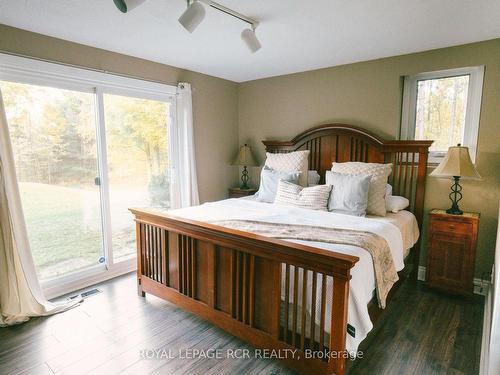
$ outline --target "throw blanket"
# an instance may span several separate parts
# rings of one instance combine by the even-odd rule
[[[373,260],[376,284],[376,290],[378,303],[381,308],[385,308],[387,296],[393,285],[399,279],[394,264],[391,252],[386,240],[380,236],[376,234],[364,231],[318,226],[282,224],[276,223],[247,220],[218,220],[209,222],[211,223],[233,229],[249,232],[268,237],[279,239],[290,239],[338,244],[350,245],[362,248],[369,252]]]

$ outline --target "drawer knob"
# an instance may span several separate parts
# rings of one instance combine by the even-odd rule
[[[449,229],[454,229],[455,227],[455,225],[451,224],[449,225]]]

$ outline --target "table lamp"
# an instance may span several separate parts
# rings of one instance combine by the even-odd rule
[[[449,214],[462,215],[463,211],[459,208],[458,203],[462,198],[462,188],[459,182],[461,178],[464,179],[471,179],[480,180],[482,179],[472,163],[469,153],[468,147],[464,147],[459,144],[456,146],[449,147],[448,151],[444,159],[430,175],[430,176],[443,178],[453,178],[453,183],[451,186],[451,192],[448,196],[452,202],[452,207],[445,211]]]
[[[243,169],[241,179],[242,183],[240,187],[242,190],[246,190],[250,189],[248,182],[249,178],[248,173],[247,166],[256,166],[258,165],[254,158],[252,154],[251,149],[246,143],[244,146],[241,146],[235,159],[233,165],[243,166]]]

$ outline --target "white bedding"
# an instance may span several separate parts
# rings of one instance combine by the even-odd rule
[[[169,211],[169,214],[198,221],[228,220],[232,219],[264,221],[268,222],[324,226],[370,231],[383,237],[389,245],[397,272],[403,270],[404,264],[405,250],[409,249],[415,243],[419,236],[417,224],[414,215],[407,211],[401,211],[396,214],[391,213],[384,217],[359,217],[287,206],[283,206],[260,202],[247,198],[224,200],[187,208]],[[368,312],[368,304],[372,298],[375,288],[375,281],[372,260],[370,254],[364,249],[354,246],[292,240],[292,242],[301,243],[328,250],[358,256],[359,260],[351,271],[350,291],[348,309],[348,323],[355,328],[355,338],[348,334],[346,344],[347,350],[352,353],[356,352],[359,345],[373,327]],[[331,279],[327,287],[327,296],[331,296]],[[326,317],[330,317],[331,304],[327,304]],[[326,326],[329,330],[330,324],[326,321]]]

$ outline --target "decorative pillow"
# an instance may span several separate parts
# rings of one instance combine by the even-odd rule
[[[318,172],[315,170],[308,170],[308,186],[313,186],[318,185],[320,180],[320,176]]]
[[[392,195],[393,188],[392,185],[388,184],[387,183],[385,193],[385,197],[386,211],[388,212],[392,211],[387,208],[390,206],[389,200]]]
[[[308,167],[309,149],[304,151],[298,151],[287,153],[266,153],[266,160],[265,165],[274,170],[283,172],[301,172],[299,179],[299,185],[306,187],[307,185]]]
[[[404,197],[400,196],[393,196],[392,193],[393,189],[391,185],[387,184],[385,193],[386,211],[396,213],[408,207],[410,203],[408,199]]]
[[[301,172],[284,172],[276,171],[266,166],[265,165],[261,172],[261,176],[259,190],[256,195],[258,200],[263,202],[272,203],[274,202],[278,186],[279,179],[297,184]]]
[[[410,202],[407,198],[400,196],[395,196],[391,195],[388,197],[386,197],[386,208],[387,212],[391,212],[396,213],[408,207]]]
[[[306,188],[286,181],[280,180],[278,184],[277,195],[276,193],[275,204],[289,205],[309,209],[327,211],[328,200],[332,187],[329,185],[319,185]]]
[[[392,185],[388,184],[387,183],[385,193],[385,197],[387,198],[392,195],[393,188]]]
[[[365,216],[368,202],[368,194],[371,177],[370,175],[356,175],[342,174],[330,171],[326,171],[326,185],[332,185],[332,189],[328,205],[328,210],[332,212],[341,213],[357,216]]]
[[[392,170],[392,164],[367,163],[359,162],[351,162],[339,163],[333,162],[331,170],[334,172],[355,175],[371,175],[370,185],[368,195],[367,214],[382,216],[386,216],[385,199],[385,193],[388,177]]]

